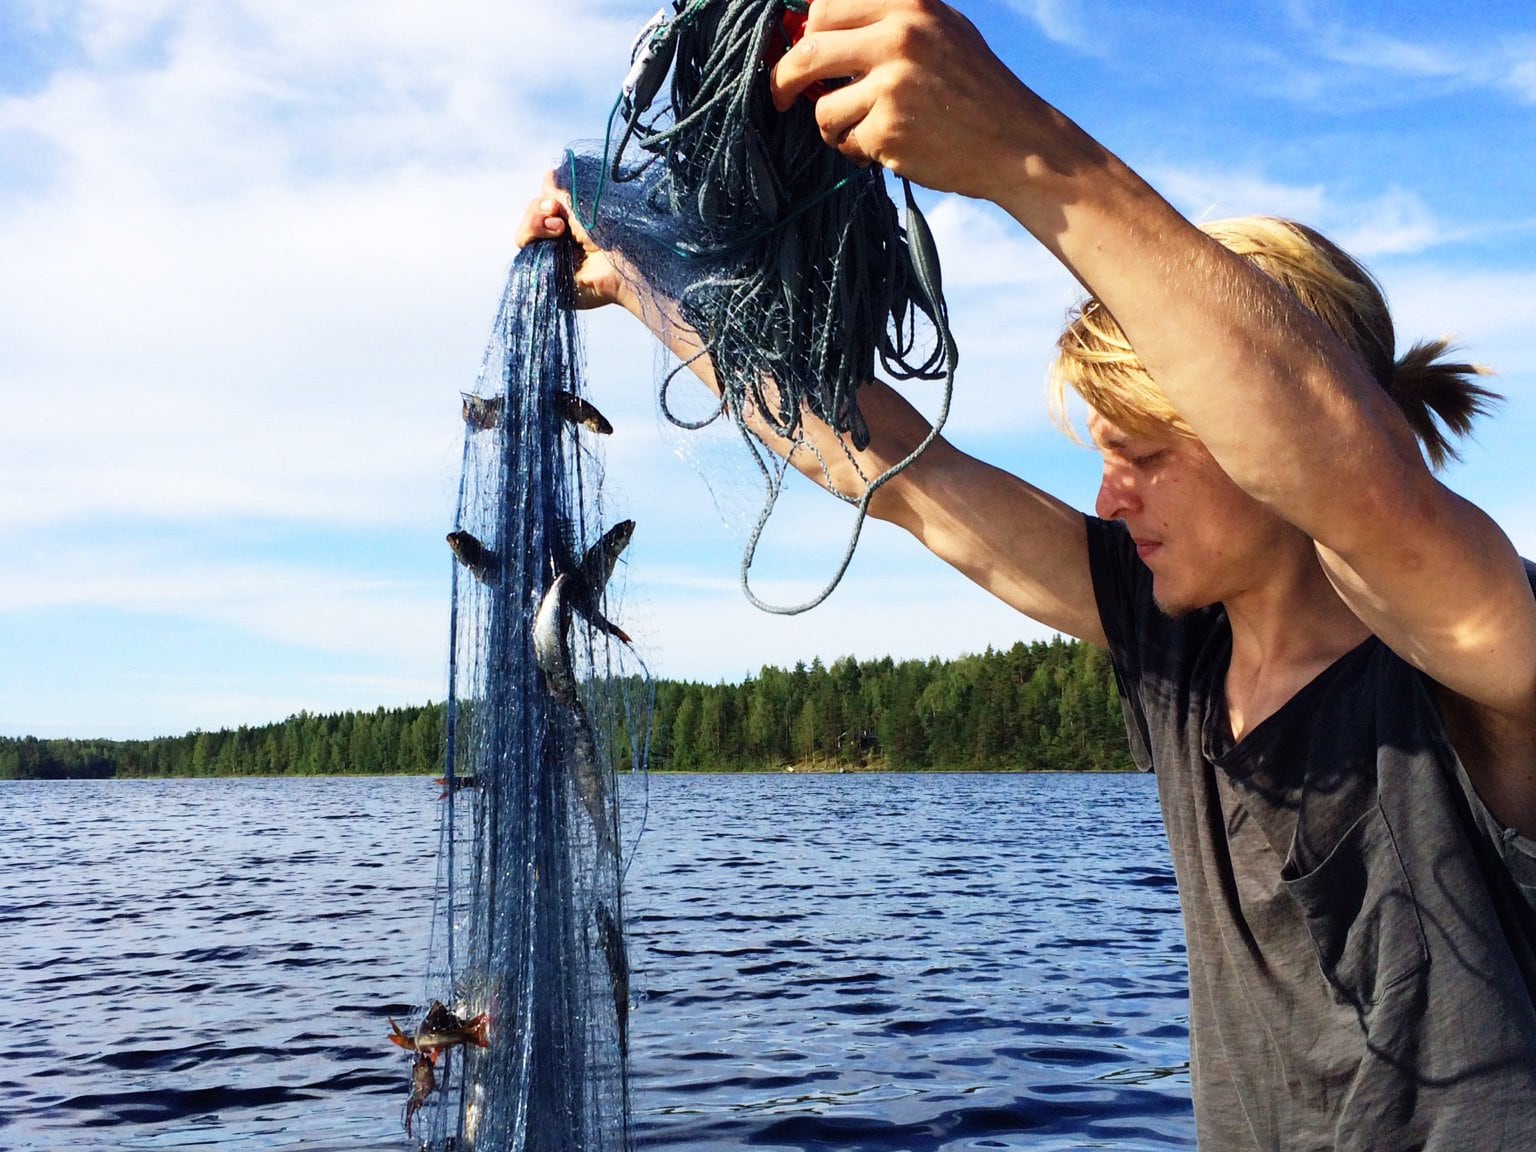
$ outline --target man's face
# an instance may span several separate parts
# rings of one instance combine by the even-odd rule
[[[1176,616],[1239,595],[1263,574],[1272,532],[1284,523],[1235,485],[1198,441],[1171,431],[1154,434],[1128,433],[1094,412],[1087,427],[1103,458],[1103,475],[1094,510],[1101,518],[1125,521],[1141,559],[1153,575],[1153,594],[1162,610]]]

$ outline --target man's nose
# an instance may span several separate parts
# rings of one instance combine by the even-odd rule
[[[1095,506],[1096,514],[1102,519],[1110,520],[1122,518],[1139,509],[1139,498],[1136,491],[1136,480],[1127,467],[1106,462],[1103,472]]]

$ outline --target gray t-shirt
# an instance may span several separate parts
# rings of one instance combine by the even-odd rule
[[[1151,578],[1122,524],[1089,519],[1089,552],[1094,584],[1138,766],[1156,772],[1188,938],[1191,996],[1192,1072],[1199,1142],[1206,1149],[1536,1150],[1536,844],[1501,828],[1477,798],[1445,734],[1432,683],[1373,637],[1336,661],[1275,713],[1233,744],[1223,689],[1231,651],[1231,629],[1219,605],[1171,619],[1151,599]]]

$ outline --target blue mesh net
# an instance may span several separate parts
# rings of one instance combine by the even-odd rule
[[[649,723],[650,681],[618,624],[616,565],[633,525],[604,523],[596,440],[604,423],[582,397],[580,336],[570,302],[570,256],[565,244],[545,243],[524,249],[513,263],[478,387],[464,399],[465,441],[455,551],[448,735],[437,893],[425,1014],[404,1036],[416,1070],[407,1107],[410,1133],[431,1149],[555,1152],[625,1148],[630,1140],[626,1081],[628,985],[621,893],[626,839],[617,801],[616,772],[644,769]]]

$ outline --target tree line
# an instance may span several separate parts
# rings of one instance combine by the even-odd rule
[[[920,770],[1125,770],[1131,767],[1114,679],[1104,652],[1089,645],[1055,638],[948,660],[840,659],[825,667],[818,659],[787,670],[768,666],[736,685],[659,679],[655,685],[650,737],[650,767],[659,770],[777,770],[785,768]],[[303,712],[278,723],[139,740],[0,738],[0,779],[271,775],[431,774],[442,770],[444,705],[428,705],[322,715]]]
[[[1056,639],[947,660],[908,661],[839,659],[828,667],[816,661],[786,670],[768,667],[737,685],[664,681],[657,684],[652,765],[676,770],[741,769],[816,764],[832,767],[880,767],[892,770],[1123,770],[1131,767],[1118,696],[1107,655],[1093,646]]]
[[[277,723],[138,740],[101,740],[0,738],[0,779],[220,776],[425,774],[438,770],[442,762],[443,705],[427,705],[321,715],[302,712]]]

